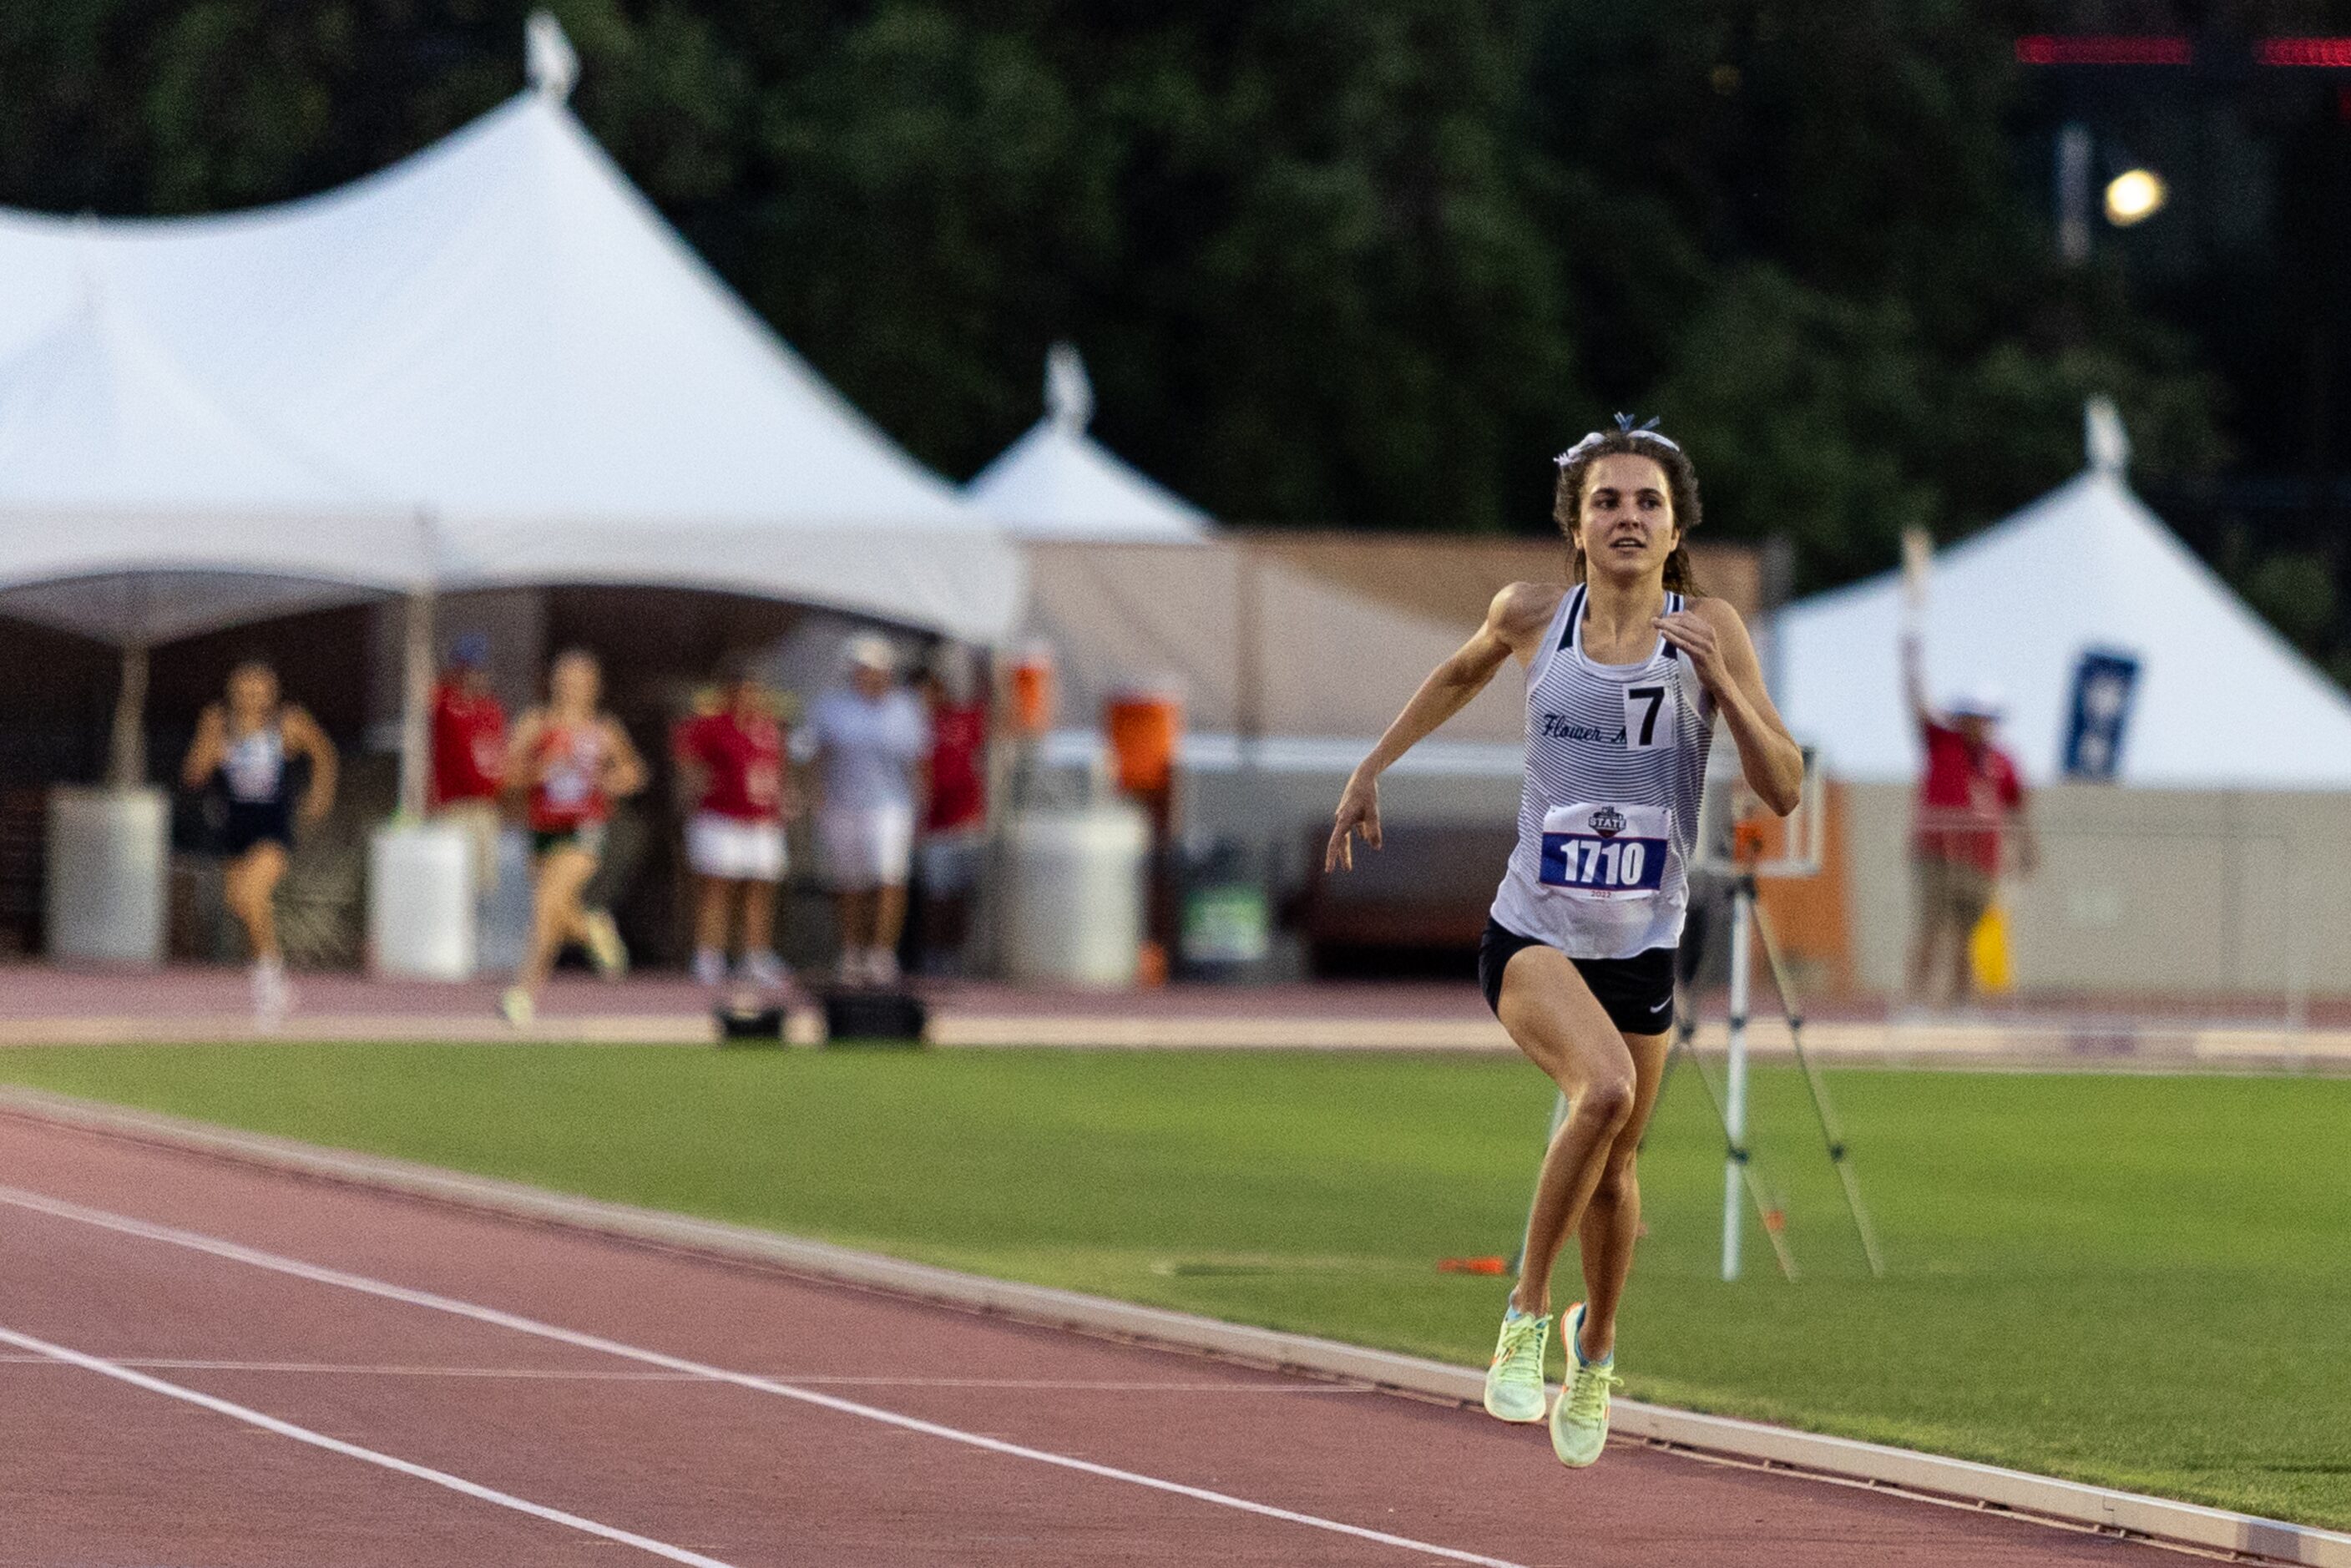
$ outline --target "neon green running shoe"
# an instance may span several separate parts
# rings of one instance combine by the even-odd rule
[[[1503,1421],[1530,1424],[1542,1420],[1546,1403],[1543,1365],[1552,1318],[1548,1313],[1530,1314],[1507,1308],[1497,1347],[1485,1381],[1483,1404],[1488,1413]]]
[[[1601,1457],[1608,1435],[1610,1388],[1622,1383],[1613,1373],[1614,1356],[1596,1364],[1583,1363],[1579,1349],[1584,1306],[1579,1301],[1562,1321],[1562,1333],[1568,1340],[1568,1380],[1551,1413],[1550,1431],[1555,1454],[1562,1463],[1575,1469],[1591,1466]]]

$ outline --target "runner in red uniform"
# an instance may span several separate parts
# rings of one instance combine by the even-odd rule
[[[694,974],[705,986],[724,980],[730,915],[740,907],[740,977],[747,984],[770,988],[782,985],[787,971],[772,945],[775,892],[787,866],[782,821],[797,808],[785,769],[786,734],[748,661],[736,660],[722,674],[722,706],[679,726],[673,741],[674,758],[700,805],[687,827],[688,861],[697,878]]]
[[[537,992],[563,946],[575,941],[586,946],[601,972],[611,977],[625,969],[626,955],[608,913],[582,911],[580,891],[597,869],[612,799],[634,793],[645,783],[644,766],[621,724],[598,708],[601,672],[593,656],[577,649],[559,655],[549,672],[549,703],[525,714],[511,737],[505,773],[509,788],[528,790],[527,820],[535,851],[533,926],[530,946],[501,1009],[518,1027],[531,1021]]]

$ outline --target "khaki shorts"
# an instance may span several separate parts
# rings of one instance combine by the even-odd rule
[[[862,892],[884,886],[903,886],[907,883],[914,837],[914,818],[911,804],[897,803],[870,807],[827,806],[819,813],[816,825],[820,858],[828,880],[837,892]]]
[[[491,800],[474,800],[447,803],[435,813],[436,821],[459,830],[466,837],[473,859],[475,893],[478,900],[494,896],[498,883],[498,854],[503,821],[498,806]]]
[[[1964,932],[1972,932],[1991,903],[1995,889],[1995,877],[1980,867],[1968,862],[1938,857],[1919,856],[1914,860],[1914,873],[1922,921],[1929,925],[1954,924]]]

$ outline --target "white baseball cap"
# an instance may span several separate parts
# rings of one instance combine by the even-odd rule
[[[846,663],[852,667],[893,674],[897,667],[897,653],[889,640],[877,633],[866,632],[852,637],[846,646]]]
[[[2001,695],[1995,687],[1979,686],[1963,691],[1949,704],[1949,712],[1954,716],[1996,721],[2004,716],[2004,702]]]

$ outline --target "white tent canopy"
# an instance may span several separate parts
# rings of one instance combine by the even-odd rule
[[[2141,666],[2116,777],[2126,784],[2184,789],[2351,789],[2351,700],[2238,599],[2128,490],[2121,476],[2122,444],[2093,417],[2093,468],[1999,524],[1936,558],[1923,635],[1930,696],[1939,701],[1962,687],[1993,686],[2008,699],[2002,739],[2030,780],[2058,776],[2076,663],[2086,649],[2109,649],[2135,656]],[[1785,686],[1780,704],[1793,731],[1822,745],[1825,766],[1837,776],[1861,781],[1911,781],[1920,767],[1918,742],[1902,692],[1896,644],[1904,615],[1899,575],[1892,573],[1792,605],[1779,619]]]
[[[1092,391],[1076,349],[1065,343],[1053,345],[1047,361],[1046,416],[973,478],[964,493],[970,502],[1021,539],[1147,543],[1196,543],[1216,531],[1208,516],[1109,452],[1087,433],[1092,412]]]
[[[286,483],[298,469],[345,498],[429,521],[434,574],[441,588],[573,581],[705,587],[810,601],[986,642],[1008,633],[1019,606],[1021,563],[998,529],[865,421],[736,298],[633,188],[562,103],[563,75],[540,69],[542,84],[394,167],[319,197],[245,214],[168,221],[76,221],[0,209],[0,361],[19,361],[89,312],[91,293],[150,342],[117,383],[165,404],[196,446],[207,428],[230,434],[176,487],[165,464],[140,476],[161,537],[154,566],[235,553],[193,542],[225,538],[212,504],[220,492],[290,498],[303,517],[324,516],[329,497]],[[0,450],[0,586],[51,579],[67,506],[45,489],[54,467],[16,446]],[[274,529],[272,568],[304,575],[321,529]],[[72,408],[26,416],[71,427]]]
[[[371,503],[364,487],[222,406],[91,279],[79,307],[0,363],[0,550],[5,550],[0,612],[122,644],[164,642],[245,621],[406,590],[426,576],[423,533],[414,516]]]

